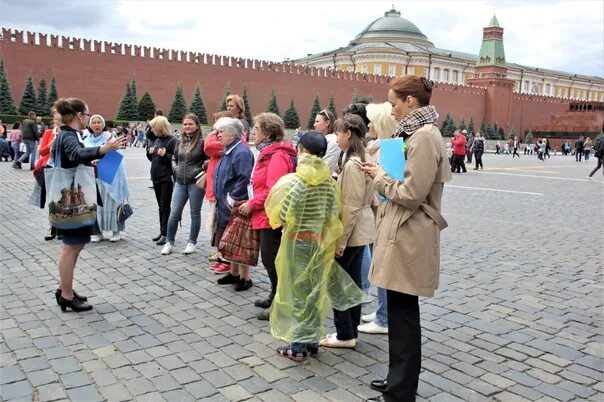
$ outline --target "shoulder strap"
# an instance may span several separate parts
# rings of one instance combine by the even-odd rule
[[[59,132],[56,136],[54,145],[53,162],[54,167],[58,167],[60,168],[62,167],[61,160],[61,153],[62,131],[59,131]]]
[[[421,209],[436,223],[438,227],[441,231],[446,228],[448,224],[441,214],[434,208],[426,203],[422,203],[420,206]]]

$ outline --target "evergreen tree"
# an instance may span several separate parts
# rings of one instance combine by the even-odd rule
[[[292,98],[290,102],[290,107],[286,110],[283,118],[285,126],[285,128],[291,129],[295,129],[299,127],[300,127],[300,121],[298,113],[294,105],[294,102]]]
[[[351,98],[351,103],[357,103],[360,98],[358,94],[356,93],[357,92],[353,93],[352,100]]]
[[[454,133],[457,128],[452,117],[450,115],[449,118],[449,123],[446,128],[445,134],[443,134],[447,137],[452,137]]]
[[[138,105],[139,114],[139,118],[145,121],[153,119],[156,107],[148,91],[145,91],[144,95],[142,96],[140,101]]]
[[[308,130],[312,130],[314,125],[316,115],[321,111],[321,108],[318,95],[317,94],[313,102],[307,126]]]
[[[230,82],[227,82],[225,86],[224,91],[223,97],[220,104],[219,105],[219,110],[222,111],[226,111],[226,99],[231,93],[231,89]]]
[[[509,138],[512,139],[517,136],[516,135],[514,128],[512,126],[512,128],[509,133]]]
[[[16,109],[12,94],[6,73],[3,59],[0,58],[0,114],[5,114],[16,115]]]
[[[463,130],[465,129],[469,132],[467,133],[471,133],[471,131],[466,129],[468,128],[466,127],[465,123],[465,120],[463,118],[459,125],[458,129],[461,130]]]
[[[140,112],[138,106],[138,100],[137,93],[136,82],[135,78],[133,78],[130,85],[131,90],[130,93],[131,98],[129,102],[131,110],[131,115],[130,120],[140,120]]]
[[[486,124],[485,133],[485,138],[488,139],[492,139],[490,140],[497,139],[496,134],[492,125],[488,124]]]
[[[482,121],[480,128],[480,130],[483,134],[483,136],[484,134],[486,139],[486,135],[487,123],[484,121]]]
[[[447,114],[441,125],[440,130],[441,134],[444,136],[447,131],[447,127],[450,123],[451,118],[449,113],[447,113]]]
[[[118,113],[116,119],[119,120],[125,120],[127,121],[138,120],[139,116],[138,109],[138,104],[133,104],[133,100],[131,83],[127,81],[126,91],[121,101]]]
[[[201,124],[208,124],[208,120],[207,111],[201,96],[201,92],[199,83],[198,82],[192,98],[190,107],[188,112],[194,113],[199,119]]]
[[[51,109],[58,98],[58,92],[56,86],[56,81],[54,75],[51,80],[51,83],[47,99],[47,107],[50,112],[50,108]]]
[[[505,139],[505,134],[504,129],[500,126],[498,129],[497,135],[498,139],[503,140]],[[511,138],[513,138],[512,136]]]
[[[274,113],[281,117],[276,97],[275,91],[273,89],[272,94],[267,107],[267,112],[268,112]]]
[[[529,129],[529,132],[525,135],[524,140],[523,140],[525,144],[532,144],[533,142],[533,135],[531,131]]]
[[[47,106],[47,95],[46,82],[43,77],[39,80],[37,95],[37,102],[38,110],[36,111],[38,115],[45,116],[50,116],[50,110]]]
[[[19,108],[19,113],[22,115],[27,115],[31,111],[37,112],[37,103],[35,91],[31,75],[29,75],[27,79],[23,94]]]
[[[247,89],[248,88],[244,87],[243,96],[243,100],[244,104],[245,112],[244,111],[245,118],[251,128],[253,125],[253,120],[251,112],[249,105],[249,101],[247,93]]]
[[[474,132],[475,129],[474,124],[473,118],[471,116],[470,121],[468,125],[468,131],[470,132]]]
[[[187,107],[184,98],[182,85],[178,85],[176,91],[172,104],[168,119],[171,122],[176,122],[180,123],[183,119],[186,113]]]
[[[133,78],[130,85],[131,89],[131,94],[132,98],[137,105],[138,105],[137,89],[136,84],[136,80],[137,79]]]
[[[329,103],[327,109],[328,110],[333,113],[334,117],[337,118],[337,114],[336,109],[334,96],[332,95],[331,94],[329,101]]]

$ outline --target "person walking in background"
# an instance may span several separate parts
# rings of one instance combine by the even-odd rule
[[[173,178],[172,161],[178,141],[172,136],[169,121],[162,115],[158,115],[149,122],[150,134],[148,138],[154,138],[153,142],[147,151],[147,158],[151,161],[150,176],[152,181],[159,212],[159,220],[160,230],[158,235],[151,239],[158,245],[165,245],[167,241],[167,232],[168,222],[171,210],[171,203],[174,185]]]
[[[501,152],[501,145],[499,139],[496,143],[496,150],[495,154],[500,154]]]
[[[120,231],[120,226],[118,223],[118,208],[126,200],[129,195],[129,191],[124,161],[122,158],[113,181],[109,184],[102,180],[97,178],[97,188],[102,201],[102,207],[100,204],[97,209],[97,221],[96,232],[91,236],[91,240],[94,244],[105,239],[102,232],[112,232],[109,241],[116,242],[121,239]],[[89,121],[89,135],[84,139],[84,147],[97,147],[102,145],[114,137],[106,129],[106,124],[104,118],[99,115],[92,115]],[[93,161],[93,165],[96,165],[97,161]]]
[[[597,160],[597,166],[592,170],[588,176],[588,179],[592,179],[591,178],[596,172],[599,169],[604,165],[604,136],[601,135],[599,139],[598,139],[594,148],[594,155]],[[603,175],[604,173],[604,167],[603,169]]]
[[[271,228],[265,209],[265,202],[271,189],[282,176],[295,171],[296,152],[289,143],[282,142],[285,135],[284,121],[275,113],[262,113],[254,117],[254,125],[252,129],[253,139],[259,152],[253,171],[251,179],[251,190],[250,199],[239,206],[239,211],[245,216],[251,216],[252,229],[259,231],[260,245],[260,252],[263,264],[267,271],[271,287],[268,297],[254,302],[255,306],[265,309],[256,316],[261,320],[268,320],[270,313],[269,309],[275,296],[278,280],[275,262],[282,235],[282,228]]]
[[[484,153],[486,141],[485,136],[484,138],[480,129],[477,133],[472,146],[472,150],[475,156],[475,166],[474,170],[478,170],[478,168],[483,169],[482,157]]]
[[[466,159],[467,157],[466,163],[471,164],[472,162],[472,157],[473,153],[472,151],[472,147],[475,137],[474,131],[468,135],[468,131],[464,128],[461,132],[466,139]]]
[[[592,138],[588,137],[585,139],[584,146],[584,154],[585,162],[588,162],[589,158],[592,148],[593,144],[591,139]]]
[[[382,396],[371,400],[392,402],[415,401],[420,376],[422,351],[419,297],[432,297],[439,283],[440,245],[440,231],[447,225],[440,213],[444,184],[452,178],[441,134],[436,125],[438,115],[435,108],[429,105],[433,83],[422,77],[404,76],[391,81],[388,98],[393,107],[393,115],[399,122],[395,135],[403,138],[407,147],[407,160],[404,171],[404,182],[392,178],[377,164],[365,163],[363,169],[373,180],[378,193],[387,199],[383,214],[379,219],[376,239],[374,245],[374,261],[370,275],[371,283],[388,289],[389,335],[389,370],[386,380],[375,380],[371,382],[372,389],[382,392]]]
[[[455,130],[453,139],[451,141],[453,148],[453,163],[451,167],[451,172],[460,173],[463,171],[463,173],[467,173],[467,170],[464,161],[466,154],[466,138],[459,130]]]
[[[516,155],[517,156],[520,158],[520,156],[517,151],[520,146],[520,141],[517,136],[515,136],[513,142],[513,159]]]
[[[21,164],[26,163],[29,159],[30,165],[30,171],[35,169],[37,143],[40,137],[40,134],[35,120],[36,116],[35,112],[29,112],[27,119],[23,120],[21,128],[21,133],[23,142],[26,148],[22,156],[17,160],[16,164],[18,168],[21,168]]]
[[[21,165],[18,161],[21,155],[20,150],[21,145],[22,141],[22,134],[20,128],[21,125],[20,122],[14,122],[9,136],[11,148],[13,149],[12,167],[16,169],[22,169]]]
[[[214,174],[214,192],[216,199],[216,217],[215,230],[213,237],[212,245],[218,247],[229,221],[233,209],[249,199],[248,192],[248,187],[254,163],[254,157],[247,144],[243,141],[244,127],[242,122],[238,119],[223,116],[216,124],[219,132],[219,138],[224,148],[224,153],[217,165]],[[230,263],[229,273],[217,280],[218,285],[235,284],[235,291],[245,291],[253,286],[250,274],[250,267],[242,264]]]
[[[549,160],[550,157],[551,159],[551,157],[550,153],[549,153],[551,149],[551,145],[548,139],[547,138],[543,138],[544,143],[545,141],[544,157],[547,156]]]
[[[202,171],[204,163],[207,159],[204,149],[204,141],[198,117],[192,113],[185,115],[183,122],[183,132],[174,151],[173,160],[173,170],[176,183],[173,190],[167,229],[166,243],[161,251],[162,256],[171,254],[174,245],[178,224],[181,220],[185,204],[189,201],[191,224],[188,241],[183,253],[190,254],[195,251],[201,224],[201,211],[205,190],[200,188],[196,184],[196,178]]]
[[[575,154],[576,162],[581,162],[584,152],[584,137],[581,135],[574,145],[575,147]]]
[[[125,144],[125,138],[111,139],[100,146],[85,148],[83,143],[79,140],[81,131],[87,127],[90,114],[88,107],[82,100],[75,98],[57,100],[54,105],[55,110],[61,115],[63,125],[55,141],[57,145],[53,149],[53,160],[62,168],[74,168],[81,164],[89,164],[94,160],[100,159],[109,152],[119,149]],[[68,308],[76,312],[87,311],[92,309],[91,305],[87,303],[87,297],[77,294],[73,289],[73,280],[75,267],[80,253],[90,239],[91,226],[86,226],[76,229],[65,229],[57,230],[57,234],[62,236],[63,246],[59,260],[59,283],[54,295],[63,312]]]

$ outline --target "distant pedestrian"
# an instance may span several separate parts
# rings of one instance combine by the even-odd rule
[[[597,159],[597,166],[592,170],[588,176],[588,178],[590,178],[594,175],[597,170],[601,168],[604,164],[604,136],[601,136],[597,141],[593,151],[595,151],[594,155]],[[603,175],[604,173],[604,167],[603,169]]]
[[[588,162],[589,158],[592,148],[593,144],[591,138],[587,137],[584,143],[584,152],[585,162]]]
[[[13,162],[12,167],[16,169],[21,169],[21,164],[17,161],[21,155],[20,151],[22,140],[22,134],[20,129],[21,123],[19,122],[14,122],[9,138],[10,145],[12,149],[12,160]]]
[[[22,140],[25,145],[25,149],[22,156],[17,160],[16,165],[20,168],[22,163],[26,163],[29,159],[30,165],[30,169],[34,171],[37,151],[37,141],[39,140],[40,136],[36,122],[35,123],[36,116],[35,112],[29,112],[27,119],[23,120],[21,128]]]
[[[472,151],[475,157],[475,166],[474,170],[478,170],[478,168],[483,169],[482,157],[484,153],[486,141],[485,137],[483,137],[482,132],[479,130],[474,139],[472,147]]]
[[[577,162],[581,162],[584,152],[584,137],[581,135],[577,141],[575,143],[575,157]]]
[[[500,154],[501,152],[501,146],[500,141],[497,141],[495,146],[496,150],[495,154]]]
[[[463,128],[462,133],[466,138],[466,159],[467,157],[466,163],[471,164],[472,162],[472,154],[473,156],[472,147],[475,138],[475,134],[474,133],[468,134],[468,130],[464,129]]]
[[[466,154],[466,138],[459,130],[455,130],[454,137],[451,142],[453,147],[453,162],[451,168],[451,172],[458,173],[467,173],[467,170],[464,161]]]
[[[520,158],[520,156],[517,151],[520,145],[520,141],[517,136],[514,137],[513,146],[513,159],[516,155],[517,156]]]
[[[548,159],[552,157],[550,155],[551,145],[548,139],[544,138],[543,141],[545,141],[545,144],[544,157],[547,156],[548,158]]]

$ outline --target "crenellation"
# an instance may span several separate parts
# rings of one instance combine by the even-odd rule
[[[53,47],[59,47],[59,35],[55,35],[51,34],[50,37],[50,46]]]
[[[91,40],[83,39],[83,50],[92,51],[93,51],[92,46],[92,42]]]
[[[26,43],[30,45],[36,45],[36,33],[35,33],[28,31],[26,33]]]
[[[101,42],[96,40],[93,40],[93,51],[99,53],[101,53]]]
[[[14,41],[19,44],[24,43],[24,38],[23,31],[14,30],[14,35],[13,35],[15,39]]]

